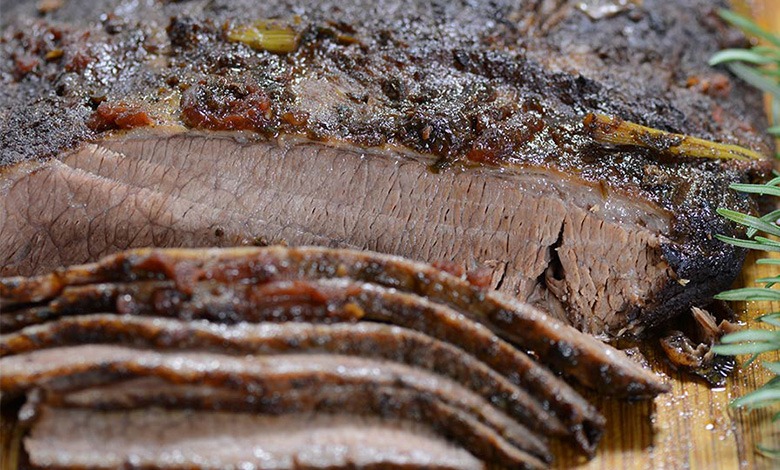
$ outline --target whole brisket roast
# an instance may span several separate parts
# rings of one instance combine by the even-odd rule
[[[29,276],[62,265],[87,262],[122,249],[144,246],[221,246],[288,243],[369,249],[427,261],[446,261],[454,271],[488,267],[481,277],[493,287],[538,306],[582,330],[598,334],[639,333],[729,285],[740,269],[743,253],[714,239],[716,233],[735,234],[736,228],[716,215],[717,206],[749,211],[750,200],[727,189],[729,184],[760,175],[761,164],[743,158],[768,151],[760,96],[705,63],[714,51],[743,40],[716,17],[710,0],[616,2],[611,9],[590,1],[282,1],[69,1],[47,4],[2,1],[3,36],[0,46],[0,274]],[[741,146],[746,150],[704,143],[705,155],[691,151],[687,136]]]

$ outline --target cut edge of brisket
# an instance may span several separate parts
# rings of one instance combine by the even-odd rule
[[[31,267],[48,259],[54,264],[73,264],[120,249],[138,246],[227,246],[267,242],[369,249],[426,261],[453,260],[462,268],[479,262],[493,266],[493,285],[534,304],[585,331],[610,337],[624,332],[639,333],[648,325],[666,319],[674,310],[664,307],[706,298],[714,292],[712,281],[727,283],[725,273],[705,283],[698,263],[717,262],[721,268],[733,264],[741,253],[723,253],[701,260],[681,257],[688,249],[670,239],[672,213],[633,194],[623,194],[559,171],[531,167],[481,168],[435,174],[428,172],[429,157],[357,148],[345,145],[313,143],[292,137],[279,144],[260,140],[244,145],[235,136],[171,133],[156,129],[149,136],[117,136],[115,141],[90,144],[32,171],[8,172],[13,183],[4,200],[30,199],[31,206],[24,212],[5,210],[9,224],[18,228],[5,239],[17,246],[0,247],[0,256],[8,259],[2,272],[32,273]],[[54,196],[28,197],[43,181]],[[85,207],[86,214],[69,211],[63,200]],[[34,247],[30,243],[42,237],[57,239]],[[89,239],[89,256],[77,247]],[[678,281],[684,278],[689,284],[680,291]],[[156,232],[147,228],[151,225],[167,227]],[[111,220],[121,212],[122,222]],[[96,209],[111,206],[109,213]],[[43,234],[49,226],[55,233]]]

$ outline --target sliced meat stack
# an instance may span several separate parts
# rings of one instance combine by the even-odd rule
[[[516,300],[428,265],[376,253],[320,248],[254,248],[185,250],[145,249],[121,253],[92,264],[61,269],[40,277],[0,279],[0,317],[4,334],[0,338],[0,388],[4,400],[28,395],[19,416],[31,428],[24,444],[32,465],[56,468],[134,466],[165,468],[195,467],[214,468],[246,464],[273,467],[323,468],[379,465],[434,468],[474,468],[488,463],[511,468],[541,468],[551,461],[548,438],[563,438],[587,454],[592,454],[603,432],[605,418],[562,378],[623,398],[648,398],[666,390],[666,386],[619,351]]]

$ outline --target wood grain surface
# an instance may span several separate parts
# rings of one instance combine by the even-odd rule
[[[728,405],[732,399],[754,389],[767,381],[771,375],[756,363],[746,368],[740,368],[723,388],[713,389],[686,374],[676,371],[660,357],[649,357],[651,362],[657,371],[667,376],[673,392],[652,401],[631,404],[595,396],[590,397],[608,419],[607,432],[596,457],[589,462],[563,447],[556,448],[556,468],[575,468],[584,470],[655,469],[761,469],[780,468],[780,460],[772,460],[755,451],[758,443],[780,447],[780,423],[772,425],[770,411],[748,412],[730,409]],[[21,430],[5,416],[0,423],[0,470],[16,469],[22,436]],[[736,7],[744,11],[750,11],[759,23],[774,31],[780,32],[780,0],[756,0]],[[742,319],[751,327],[757,326],[751,320],[761,313],[780,310],[780,303],[734,304]],[[775,267],[755,264],[755,256],[750,255],[738,283],[746,286],[754,284],[755,279],[771,275]]]
[[[589,462],[578,461],[577,457],[564,449],[558,452],[557,468],[575,468],[584,470],[651,469],[691,469],[714,470],[780,468],[780,461],[768,458],[755,451],[758,443],[776,447],[780,446],[780,424],[772,425],[770,411],[748,413],[728,407],[732,399],[754,389],[767,381],[772,376],[757,363],[738,370],[723,388],[713,389],[685,373],[675,371],[662,357],[648,357],[655,370],[667,376],[673,392],[657,398],[651,403],[628,404],[607,399],[594,399],[595,403],[608,419],[607,431],[597,456]],[[738,314],[751,327],[758,326],[749,320],[762,313],[780,310],[780,303],[754,303],[750,305],[735,304]],[[739,285],[752,285],[754,280],[771,274],[773,267],[755,264],[755,256],[750,255],[739,281]]]

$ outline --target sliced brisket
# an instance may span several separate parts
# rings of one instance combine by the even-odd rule
[[[533,467],[551,458],[544,437],[562,437],[591,456],[604,430],[604,418],[573,389],[536,359],[594,388],[623,397],[648,398],[667,389],[658,377],[627,359],[623,353],[520,302],[492,290],[469,275],[457,275],[426,264],[377,253],[315,247],[205,249],[146,249],[124,252],[87,265],[73,266],[35,277],[0,278],[0,320],[17,330],[0,336],[0,390],[5,398],[30,393],[26,422],[32,422],[36,390],[43,390],[44,402],[57,406],[143,411],[150,407],[263,414],[332,412],[419,420],[422,408],[432,429],[484,461]],[[397,398],[400,408],[383,409],[389,395]],[[328,408],[339,393],[348,404]]]
[[[161,353],[117,346],[88,345],[37,351],[21,356],[6,357],[0,360],[4,372],[0,382],[3,392],[12,395],[22,393],[40,385],[63,391],[74,390],[123,378],[142,377],[158,377],[177,383],[201,384],[235,389],[258,399],[289,391],[304,390],[315,395],[317,391],[329,386],[349,385],[371,389],[378,387],[397,387],[419,397],[427,397],[436,402],[470,416],[472,421],[491,429],[513,447],[549,460],[550,456],[547,445],[533,433],[491,406],[481,398],[452,381],[420,370],[394,363],[376,361],[349,356],[325,355],[246,356],[241,358],[211,353],[193,352]],[[493,449],[498,453],[504,444]]]
[[[38,11],[36,2],[0,2],[0,277],[0,300],[0,389],[3,401],[27,393],[25,447],[34,466],[68,467],[125,466],[159,468],[254,466],[306,468],[388,467],[419,468],[542,467],[551,459],[546,436],[564,436],[592,455],[605,421],[564,379],[620,397],[648,398],[669,389],[658,377],[583,331],[607,338],[644,332],[730,285],[745,253],[715,239],[714,234],[739,235],[737,227],[716,215],[718,206],[748,212],[754,206],[748,197],[728,190],[729,184],[763,178],[768,166],[758,156],[771,154],[760,95],[705,63],[712,52],[744,41],[713,14],[722,0],[624,2],[613,15],[600,15],[576,2],[366,0],[134,2],[73,0]]]
[[[356,315],[363,316],[366,310],[394,318],[399,310],[431,312],[430,306],[425,299],[450,306],[473,321],[484,324],[498,335],[539,356],[541,360],[561,372],[571,375],[585,385],[619,396],[645,397],[654,395],[667,389],[656,376],[640,368],[619,351],[548,316],[534,308],[425,264],[376,253],[308,247],[302,248],[267,247],[205,250],[135,250],[106,258],[95,264],[71,267],[35,278],[7,278],[0,281],[0,293],[8,307],[24,302],[40,302],[53,299],[68,286],[109,282],[123,282],[163,278],[171,280],[182,295],[192,295],[201,279],[228,284],[264,284],[272,281],[341,278],[376,284],[418,296],[399,297],[381,289],[365,288],[359,284],[349,285],[339,297],[357,300]],[[314,296],[316,306],[327,312],[328,297]],[[290,316],[282,310],[284,319]]]
[[[123,344],[159,350],[194,349],[233,354],[257,354],[270,355],[290,353],[335,354],[384,359],[426,369],[449,378],[479,394],[488,402],[501,409],[514,418],[546,435],[565,435],[570,432],[576,435],[583,423],[567,423],[571,429],[566,428],[556,416],[557,410],[552,413],[545,409],[550,403],[541,403],[527,392],[462,350],[427,336],[402,328],[370,323],[354,325],[314,325],[303,323],[292,323],[251,325],[245,324],[228,328],[216,325],[187,323],[174,320],[159,320],[127,318],[111,315],[97,315],[89,317],[77,317],[25,330],[18,334],[0,336],[0,356],[17,355],[40,349],[82,344]],[[591,429],[600,429],[603,425],[603,418],[589,406],[576,411],[589,418],[583,425]],[[592,449],[594,442],[588,442],[587,447]],[[581,405],[579,400],[569,406]]]
[[[466,413],[437,401],[428,395],[414,393],[399,387],[385,387],[374,384],[323,386],[282,392],[266,397],[252,397],[230,390],[202,385],[189,385],[175,384],[153,377],[148,377],[107,384],[69,392],[45,391],[45,403],[64,408],[86,408],[104,411],[142,409],[155,406],[173,410],[184,409],[239,412],[266,415],[340,414],[359,417],[370,416],[413,422],[451,440],[486,462],[500,462],[509,467],[517,465],[535,467],[543,464],[537,459],[510,445],[493,430],[477,421]],[[40,413],[40,403],[32,410],[33,422]],[[425,450],[421,446],[417,452]]]
[[[334,415],[311,415],[267,416],[239,413],[150,409],[127,411],[95,411],[87,409],[66,409],[45,407],[24,444],[32,464],[40,468],[82,468],[105,469],[129,467],[159,469],[199,468],[204,469],[247,468],[292,469],[387,468],[481,469],[485,466],[472,455],[427,432],[423,426],[391,419]],[[540,465],[526,465],[525,468],[541,468]]]
[[[340,297],[330,298],[324,303],[297,305],[296,313],[311,321],[326,323],[329,316],[347,310],[358,318],[385,322],[411,328],[458,347],[502,375],[512,383],[530,391],[557,418],[537,424],[542,431],[555,433],[561,420],[580,448],[591,453],[602,432],[604,419],[569,385],[479,324],[448,308],[406,295],[385,290],[377,286],[363,286],[340,280],[336,281],[321,281],[315,284],[320,292],[340,292],[333,288],[341,285]],[[279,352],[280,348],[305,347],[298,341],[291,345],[289,340],[273,349],[268,346],[262,349],[258,339],[253,339],[253,327],[240,325],[233,329],[232,338],[225,338],[224,327],[209,327],[205,325],[188,325],[184,330],[199,334],[186,334],[182,331],[130,318],[114,321],[112,317],[96,316],[72,319],[26,329],[16,334],[5,335],[0,342],[0,356],[23,353],[43,347],[72,343],[99,343],[120,340],[130,344],[146,344],[147,338],[153,338],[156,348],[211,345],[224,351]],[[395,360],[423,363],[430,361],[429,368],[442,361],[426,351],[418,355],[407,347],[397,349]],[[250,319],[254,321],[277,321],[288,316],[276,309],[268,309],[256,303]],[[133,313],[143,313],[144,300],[132,296]],[[272,325],[264,325],[258,329],[266,334],[280,328]],[[437,371],[448,375],[452,366],[448,365]],[[122,292],[138,295],[129,284]],[[113,312],[114,306],[105,302],[101,308]],[[273,294],[272,285],[285,283],[271,283],[263,291]],[[340,348],[356,348],[348,342]],[[83,305],[81,312],[89,312],[89,306]],[[268,300],[275,305],[273,295]],[[369,353],[379,354],[381,349]],[[247,310],[240,305],[236,309]],[[310,287],[304,291],[315,291]],[[306,326],[295,326],[303,330]]]

